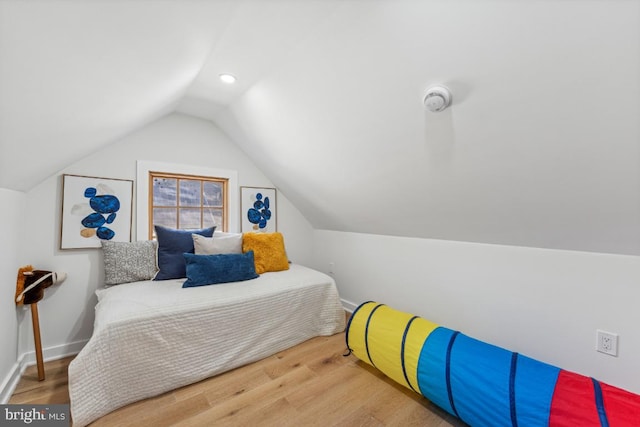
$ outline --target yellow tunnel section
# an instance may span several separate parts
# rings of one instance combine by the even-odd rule
[[[422,348],[428,336],[438,325],[425,319],[393,309],[385,305],[374,302],[366,302],[359,306],[354,312],[349,322],[347,340],[347,346],[359,359],[375,367],[392,379],[408,388],[420,393],[417,376],[418,362]],[[372,329],[376,334],[368,334]]]

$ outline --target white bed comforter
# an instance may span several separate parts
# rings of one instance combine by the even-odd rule
[[[333,278],[322,273],[299,265],[292,265],[288,271],[265,273],[255,280],[183,289],[181,280],[135,282],[97,290],[98,300],[93,336],[69,366],[69,389],[74,426],[80,427],[124,405],[174,389],[258,360],[317,336],[334,334],[345,329],[345,316]]]

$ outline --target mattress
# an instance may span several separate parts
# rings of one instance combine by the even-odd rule
[[[320,272],[293,263],[289,270],[265,273],[254,280],[182,289],[184,279],[176,280],[135,282],[98,290],[94,331],[90,340],[69,366],[69,390],[74,426],[81,427],[118,408],[139,400],[154,396],[261,359],[317,336],[330,335],[344,331],[345,317],[334,280]]]

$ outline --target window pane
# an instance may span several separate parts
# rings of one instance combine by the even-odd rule
[[[177,224],[177,213],[175,208],[153,208],[153,225],[160,225],[172,228],[176,228]]]
[[[177,179],[167,178],[153,177],[153,204],[157,206],[176,206],[177,198]]]
[[[192,208],[180,208],[180,218],[179,229],[197,229],[202,228],[201,223],[201,210]]]
[[[205,208],[203,211],[203,227],[207,227],[216,226],[218,231],[223,231],[223,210],[219,209]]]
[[[204,198],[204,206],[211,206],[222,207],[223,203],[223,183],[217,182],[205,181],[204,184],[203,194]]]
[[[201,180],[180,180],[180,206],[186,206],[197,207],[201,206]]]
[[[150,194],[150,223],[168,227],[190,230],[217,225],[219,231],[223,231],[227,217],[225,202],[225,191],[228,180],[211,177],[202,177],[157,173],[150,172],[150,177],[152,184],[152,194]],[[150,237],[154,236],[153,227],[150,227]]]

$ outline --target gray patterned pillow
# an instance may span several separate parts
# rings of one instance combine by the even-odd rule
[[[105,285],[115,285],[119,284],[145,280],[150,280],[154,278],[158,270],[157,265],[157,241],[121,242],[113,242],[101,240],[104,255]]]

